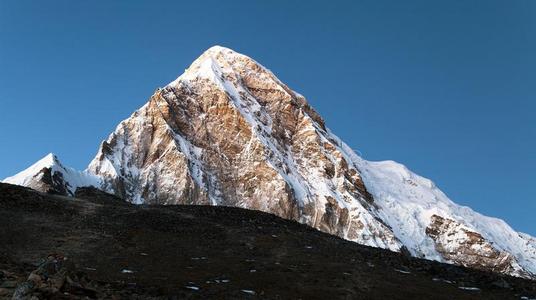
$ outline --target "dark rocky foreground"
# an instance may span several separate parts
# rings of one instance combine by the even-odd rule
[[[46,299],[82,299],[91,298],[128,299],[174,299],[246,299],[251,298],[288,299],[536,299],[536,282],[477,271],[408,257],[402,254],[363,246],[337,238],[300,224],[260,212],[228,207],[194,206],[136,206],[128,204],[115,197],[90,189],[79,190],[74,198],[39,193],[30,189],[0,183],[0,299],[29,299],[33,296]]]

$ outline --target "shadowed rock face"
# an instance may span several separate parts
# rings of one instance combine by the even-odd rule
[[[64,181],[62,173],[53,171],[52,168],[47,168],[45,167],[39,171],[36,175],[34,180],[28,186],[34,189],[40,190],[49,193],[56,193],[62,195],[71,195],[68,189],[68,184]]]
[[[338,143],[329,134],[321,117],[313,110],[302,96],[293,92],[270,72],[250,58],[220,47],[210,49],[192,64],[185,74],[164,88],[157,90],[148,103],[121,124],[102,146],[89,168],[91,172],[105,178],[106,189],[132,202],[158,204],[209,204],[244,207],[273,213],[284,218],[297,220],[327,232],[369,245],[399,250],[401,246],[388,227],[382,223],[376,215],[373,198],[368,193],[356,167],[347,160]]]

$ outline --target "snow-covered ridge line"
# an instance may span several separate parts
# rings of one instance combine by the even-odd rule
[[[427,236],[425,228],[431,223],[432,216],[436,215],[454,220],[462,225],[460,229],[464,228],[479,233],[487,240],[492,242],[497,249],[512,254],[525,271],[536,274],[536,240],[528,235],[517,232],[501,219],[485,216],[474,211],[470,207],[458,205],[448,198],[431,180],[418,175],[410,171],[405,165],[392,161],[367,161],[358,156],[350,147],[343,143],[343,147],[360,171],[368,189],[381,209],[382,219],[388,223],[398,237],[414,256],[443,261],[445,261],[436,250],[432,240]]]
[[[65,167],[53,153],[50,153],[26,169],[13,176],[4,179],[2,182],[18,185],[34,187],[40,189],[43,181],[46,181],[46,185],[57,189],[60,185],[69,195],[73,195],[78,187],[92,186],[100,188],[101,182],[100,177],[85,171],[78,171],[69,167]]]
[[[19,185],[23,185],[28,184],[32,177],[44,168],[49,168],[55,166],[57,163],[57,157],[52,153],[50,153],[45,156],[26,169],[18,173],[13,176],[3,179],[2,182]]]

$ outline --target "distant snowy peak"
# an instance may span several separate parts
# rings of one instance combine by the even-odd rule
[[[39,173],[42,169],[46,168],[50,168],[57,165],[61,165],[55,154],[50,153],[45,156],[26,169],[20,172],[13,176],[7,178],[2,181],[4,182],[14,184],[24,185],[30,182],[35,175]]]
[[[50,153],[23,171],[11,177],[6,178],[1,182],[31,187],[40,191],[65,195],[74,195],[77,187],[88,186],[100,187],[100,179],[96,176],[85,172],[81,172],[68,167],[65,167],[53,153]]]

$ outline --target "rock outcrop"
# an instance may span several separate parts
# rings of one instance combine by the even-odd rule
[[[531,275],[522,269],[511,254],[497,249],[479,233],[470,230],[461,224],[453,220],[444,218],[433,214],[430,225],[426,229],[426,234],[433,239],[436,249],[445,259],[456,264],[478,269],[489,270],[500,273],[515,274],[523,277]]]

